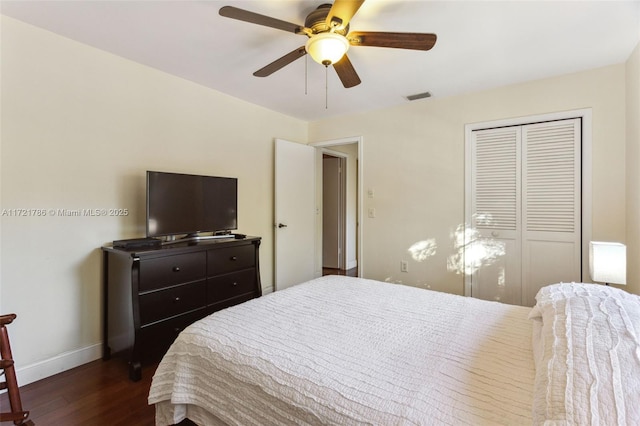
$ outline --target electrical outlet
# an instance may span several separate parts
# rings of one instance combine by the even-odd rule
[[[400,268],[401,272],[408,272],[408,262],[406,261],[401,261],[401,263]]]
[[[374,208],[369,208],[368,211],[368,217],[371,218],[375,218],[376,216],[376,209]]]

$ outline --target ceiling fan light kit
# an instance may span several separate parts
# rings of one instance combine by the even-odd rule
[[[331,32],[326,32],[311,36],[305,46],[306,51],[312,58],[317,63],[327,66],[334,64],[340,60],[349,49],[349,42],[344,36]]]
[[[436,43],[437,35],[429,33],[349,31],[350,22],[365,0],[335,0],[333,4],[323,4],[307,15],[304,26],[299,25],[231,6],[223,6],[218,13],[225,17],[277,29],[295,34],[310,37],[306,44],[279,58],[255,72],[254,76],[265,77],[279,70],[308,53],[315,61],[327,67],[332,64],[345,89],[362,83],[346,53],[350,46],[365,46],[395,48],[429,51]]]

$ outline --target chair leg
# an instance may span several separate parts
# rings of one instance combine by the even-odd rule
[[[5,381],[0,383],[0,389],[7,389],[11,412],[4,412],[0,413],[0,422],[12,421],[16,425],[32,425],[33,423],[27,420],[29,415],[29,411],[23,411],[15,371],[9,340],[7,329],[5,325],[10,324],[17,316],[14,314],[0,316],[0,368],[4,371]]]

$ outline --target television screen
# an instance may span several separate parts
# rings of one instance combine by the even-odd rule
[[[192,175],[152,171],[147,171],[147,237],[154,237],[185,234],[195,234],[199,232],[229,231],[237,229],[237,178]]]

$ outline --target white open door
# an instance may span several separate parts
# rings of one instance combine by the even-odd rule
[[[284,140],[276,139],[275,144],[275,187],[274,191],[275,199],[274,203],[275,209],[275,291],[280,290],[314,278],[315,264],[315,219],[316,215],[315,196],[315,159],[316,151],[314,147]]]

